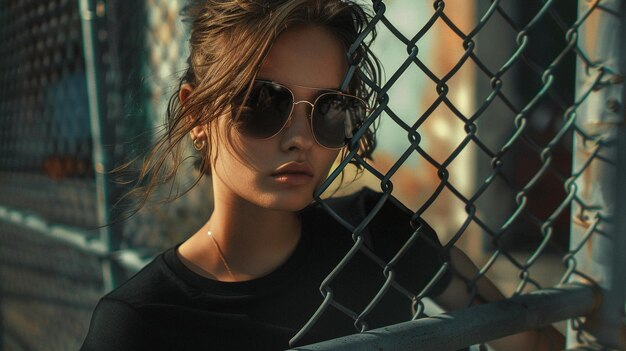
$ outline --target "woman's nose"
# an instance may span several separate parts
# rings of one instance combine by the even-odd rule
[[[285,150],[299,149],[304,150],[310,148],[315,142],[310,125],[310,118],[313,106],[310,102],[304,100],[295,102],[291,116],[282,136],[282,143]]]

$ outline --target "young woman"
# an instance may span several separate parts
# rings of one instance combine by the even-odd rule
[[[376,83],[378,74],[376,61],[362,43],[351,56],[345,55],[369,19],[357,4],[343,0],[204,0],[187,8],[192,21],[190,65],[169,111],[168,132],[146,160],[143,177],[150,173],[144,193],[147,197],[155,185],[174,176],[165,169],[168,157],[180,161],[181,143],[190,142],[199,153],[202,173],[211,174],[214,193],[214,211],[206,223],[186,241],[163,253],[129,281],[101,299],[95,311],[82,350],[276,350],[311,343],[357,332],[362,328],[374,328],[409,320],[412,316],[411,296],[421,293],[443,265],[437,236],[423,220],[410,221],[411,213],[394,199],[366,189],[348,197],[325,200],[326,204],[346,221],[341,224],[313,199],[314,190],[325,180],[334,161],[352,147],[363,159],[369,159],[375,145],[373,128],[368,129],[358,141],[351,136],[366,119],[367,104],[374,98],[356,73],[344,84],[350,65],[357,65],[366,77]],[[462,307],[469,299],[461,279],[446,272],[429,289],[427,293],[445,308]],[[353,316],[363,312],[385,282],[381,267],[370,255],[388,263],[416,230],[420,233],[410,249],[394,267],[395,280],[402,288],[391,287],[377,305],[356,324]],[[320,294],[320,285],[353,246],[353,231],[375,207],[379,211],[359,235],[364,245],[333,280],[325,286],[325,295]],[[487,301],[502,298],[487,280],[478,282],[478,295]],[[455,249],[451,252],[453,263],[465,267],[468,278],[476,271],[464,255]],[[298,334],[330,294],[332,302],[302,334]]]

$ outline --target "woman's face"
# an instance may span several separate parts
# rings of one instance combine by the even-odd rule
[[[296,211],[305,207],[311,202],[314,189],[325,179],[339,151],[328,149],[316,143],[311,131],[309,118],[311,111],[311,105],[304,103],[294,105],[290,121],[280,133],[270,139],[257,139],[240,134],[235,128],[230,135],[233,147],[226,142],[228,116],[218,117],[217,130],[218,138],[214,138],[212,144],[217,156],[212,169],[214,192],[217,201],[244,201],[264,208],[287,211]],[[345,76],[347,68],[344,49],[340,41],[326,28],[308,25],[291,28],[282,33],[272,47],[256,78],[280,83],[292,89],[296,101],[306,100],[312,103],[322,91],[302,87],[337,89]]]

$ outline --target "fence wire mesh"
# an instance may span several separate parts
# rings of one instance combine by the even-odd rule
[[[3,204],[15,208],[36,212],[52,221],[82,226],[96,225],[91,148],[91,138],[85,82],[84,63],[78,10],[74,3],[65,1],[52,1],[44,4],[36,1],[4,1],[0,6],[1,25],[0,29],[2,58],[0,58],[0,109],[2,116],[0,128],[2,135],[0,139],[0,195]]]
[[[103,253],[97,228],[100,224],[97,207],[113,205],[99,203],[95,168],[86,61],[91,60],[102,74],[98,93],[101,102],[102,150],[112,160],[121,163],[144,152],[162,118],[163,104],[174,85],[173,81],[184,61],[182,29],[178,15],[181,3],[177,1],[159,1],[133,2],[112,0],[97,2],[94,13],[95,44],[100,54],[94,58],[86,56],[79,0],[53,0],[49,1],[0,1],[0,184],[0,350],[78,349],[87,332],[91,313],[98,299],[105,291],[108,260],[118,264],[126,257],[120,249],[131,249],[140,256],[150,257],[181,239],[206,213],[196,214],[197,203],[207,203],[206,186],[177,204],[141,213],[122,225],[114,227],[108,254]],[[108,189],[114,202],[126,189],[111,181]],[[118,269],[118,282],[132,275],[136,269],[136,268]],[[80,247],[84,243],[97,245],[96,251]],[[182,221],[171,221],[172,212]]]
[[[414,319],[424,317],[424,297],[448,269],[465,281],[470,295],[468,307],[476,301],[477,283],[500,259],[516,267],[518,280],[512,295],[539,289],[543,286],[531,271],[541,257],[555,251],[565,263],[558,283],[564,283],[583,273],[576,270],[576,255],[598,231],[596,226],[602,216],[593,219],[583,214],[592,208],[579,194],[577,181],[593,162],[611,162],[602,152],[609,142],[586,132],[576,124],[577,109],[593,92],[620,81],[619,77],[602,65],[590,60],[577,44],[577,32],[594,11],[603,11],[598,1],[589,2],[577,18],[563,16],[575,12],[575,4],[553,1],[524,3],[526,18],[509,14],[503,1],[492,1],[473,28],[461,30],[446,13],[447,1],[434,1],[432,15],[420,30],[408,37],[386,17],[387,5],[381,1],[373,1],[374,17],[360,39],[365,40],[369,31],[383,26],[406,46],[406,59],[383,85],[379,86],[360,75],[378,95],[377,104],[361,130],[380,119],[389,118],[403,129],[406,140],[405,150],[387,172],[382,172],[356,154],[356,147],[317,192],[317,200],[323,202],[320,197],[351,159],[357,162],[378,179],[383,196],[367,218],[356,226],[351,226],[329,207],[324,208],[353,233],[354,245],[320,286],[324,301],[309,321],[292,340],[293,345],[311,329],[327,308],[336,308],[355,320],[355,332],[367,330],[367,316],[389,289],[398,289],[414,307]],[[378,258],[366,247],[363,233],[394,188],[392,177],[408,158],[417,153],[438,177],[438,185],[417,208],[412,219],[414,231],[410,238],[391,260]],[[447,259],[433,279],[421,292],[410,292],[395,281],[395,267],[417,238],[424,234],[422,218],[444,192],[450,192],[466,212],[465,220],[444,245],[441,255]],[[332,284],[358,251],[364,252],[380,265],[385,281],[366,307],[353,311],[333,295]],[[391,108],[390,89],[406,71],[418,69],[432,81],[436,96],[417,119],[407,122]],[[438,25],[443,25],[457,36],[463,51],[450,70],[437,74],[420,56],[421,40]],[[486,234],[493,249],[474,276],[466,277],[450,262],[450,251],[469,231],[470,225],[476,225]],[[440,118],[441,109],[462,124],[465,134],[454,143],[455,147],[443,158],[437,159],[423,142],[427,121]],[[465,66],[473,66],[489,87],[480,89],[488,93],[472,111],[464,111],[450,98],[453,78]],[[510,30],[515,43],[512,53],[494,67],[488,67],[482,57],[481,34],[497,16],[506,29],[498,26],[497,30]],[[451,166],[465,150],[469,149],[489,160],[489,171],[470,192],[463,192],[452,179]],[[498,180],[507,185],[513,205],[508,213],[497,226],[487,219],[491,214],[480,207],[480,198]],[[511,126],[501,144],[489,145],[481,139],[482,133],[488,134],[490,126],[482,121],[497,101],[504,106],[495,118],[505,119]],[[575,218],[574,225],[583,225],[588,228],[582,239],[567,246],[557,240],[555,229],[568,230],[558,222],[567,219],[572,208]],[[505,78],[514,68],[523,73],[522,82],[529,85],[522,98],[505,93],[504,85],[516,83],[511,77]],[[574,58],[580,60],[590,78],[573,97]],[[588,156],[571,171],[571,147],[574,139],[587,150]],[[521,256],[506,242],[521,234],[530,246]],[[558,44],[559,50],[540,51],[547,40],[552,48]],[[510,167],[519,161],[523,167]],[[562,186],[563,190],[556,189],[554,184]],[[363,133],[357,132],[355,139]]]
[[[28,216],[35,216],[41,221],[73,227],[93,227],[97,225],[92,149],[80,20],[77,3],[71,1],[1,1],[0,6],[0,140],[0,212],[4,219],[0,224],[0,350],[77,349],[84,335],[93,305],[103,290],[99,258],[58,241],[42,236],[41,232],[5,222],[7,214],[17,210]]]
[[[509,285],[499,284],[508,297],[561,283],[582,275],[576,256],[595,236],[602,235],[610,216],[582,194],[581,176],[597,163],[613,164],[608,152],[613,142],[578,125],[577,109],[594,93],[623,81],[617,72],[578,46],[579,29],[605,9],[599,1],[582,1],[578,14],[572,1],[473,1],[476,21],[460,21],[469,15],[458,14],[459,1],[433,1],[421,28],[411,33],[388,15],[393,1],[368,1],[374,17],[348,54],[369,38],[374,27],[403,46],[401,65],[386,68],[388,78],[381,87],[361,76],[379,98],[355,141],[370,124],[380,121],[393,126],[394,138],[406,140],[401,150],[388,165],[366,161],[353,152],[349,153],[315,194],[317,201],[353,233],[354,245],[319,287],[324,301],[292,340],[296,345],[315,325],[328,308],[335,308],[354,320],[355,332],[368,330],[368,315],[391,289],[398,291],[413,310],[413,320],[427,316],[425,296],[447,270],[462,277],[471,296],[466,305],[473,305],[477,292],[476,282],[484,276],[497,277],[506,274]],[[40,1],[0,1],[0,215],[9,209],[34,214],[50,222],[81,228],[97,227],[96,193],[81,24],[77,1],[64,0]],[[161,119],[164,103],[185,63],[184,33],[177,16],[183,2],[152,0],[133,2],[112,0],[99,2],[98,44],[103,56],[94,59],[104,72],[104,120],[113,139],[105,147],[118,163],[142,152],[150,138],[136,139],[142,133],[150,135]],[[89,316],[101,291],[100,259],[46,238],[24,227],[0,222],[0,304],[2,313],[0,342],[3,349],[75,349],[86,333]],[[155,253],[174,244],[205,215],[195,204],[206,203],[207,185],[192,194],[181,202],[136,216],[124,223],[116,237],[115,249],[127,248]],[[399,172],[415,159],[431,182],[420,190],[419,201],[411,202],[413,233],[393,257],[384,259],[369,251],[362,234],[391,195],[402,198]],[[451,230],[432,225],[444,240],[440,255],[447,259],[433,279],[422,291],[409,291],[396,280],[395,267],[424,233],[424,223],[439,223],[435,209],[441,207],[462,213],[462,220]],[[352,227],[323,200],[350,160],[360,164],[384,195],[364,221]],[[357,254],[364,254],[380,267],[381,285],[366,305],[355,309],[332,293],[332,286]],[[392,93],[402,76],[418,73],[429,92],[414,103],[422,106],[418,114],[406,116],[396,108],[399,98]],[[449,259],[454,244],[466,248],[478,242],[479,251],[473,257],[480,268],[475,276],[463,277]],[[464,72],[471,71],[474,104],[467,104],[457,92]],[[442,124],[456,131],[443,149],[430,135]],[[431,47],[439,45],[449,66],[443,69],[426,58]],[[576,60],[583,68],[585,84],[574,84]],[[569,239],[569,231],[575,227],[585,233]],[[70,312],[75,323],[60,324]],[[550,264],[555,258],[563,262],[557,268]],[[457,166],[466,165],[473,161],[472,170]],[[112,193],[119,194],[125,189],[115,188]]]

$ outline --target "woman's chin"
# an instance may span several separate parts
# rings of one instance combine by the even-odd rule
[[[278,194],[272,194],[268,196],[264,199],[260,205],[265,208],[274,210],[279,211],[283,211],[296,212],[301,210],[305,208],[313,202],[312,194],[300,193],[302,194],[292,193],[280,193]]]

